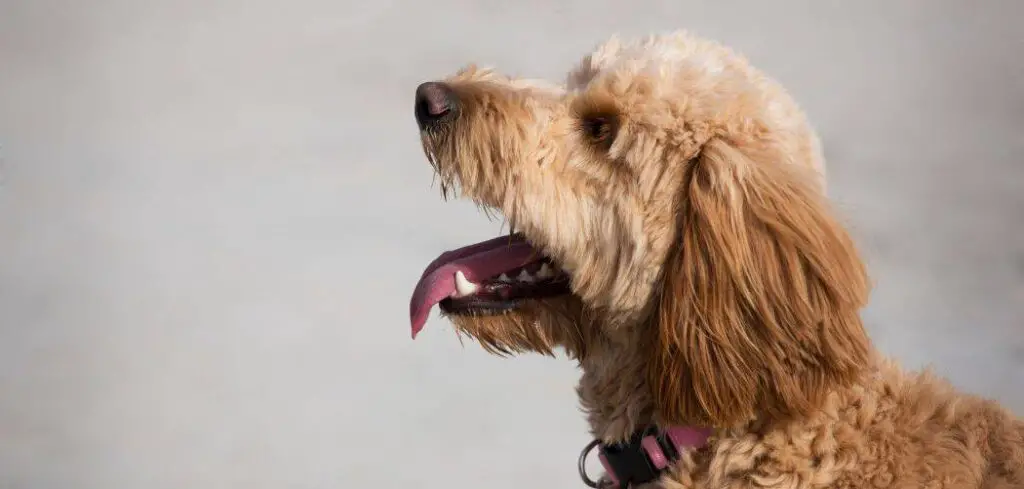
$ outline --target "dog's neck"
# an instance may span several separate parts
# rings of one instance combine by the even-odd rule
[[[580,362],[583,372],[577,391],[583,409],[586,413],[593,437],[606,442],[619,442],[627,439],[634,433],[654,423],[654,406],[646,380],[642,353],[635,347],[608,341],[595,345]]]
[[[592,436],[604,442],[611,443],[624,441],[637,432],[659,423],[659,419],[646,373],[644,346],[633,343],[618,343],[610,341],[603,341],[595,343],[580,362],[583,373],[577,388],[577,393],[589,424]],[[741,428],[767,430],[779,423],[786,424],[793,419],[751,419],[733,426],[715,426],[710,428],[725,430]],[[837,391],[847,391],[863,383],[863,379],[851,386],[837,387]],[[871,365],[877,364],[877,354],[873,354]],[[865,365],[865,376],[873,370]]]

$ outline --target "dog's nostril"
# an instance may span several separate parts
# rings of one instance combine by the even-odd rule
[[[424,127],[438,121],[446,118],[455,112],[457,108],[457,98],[454,92],[447,84],[439,82],[427,82],[420,85],[416,90],[415,103],[415,116],[420,126]]]

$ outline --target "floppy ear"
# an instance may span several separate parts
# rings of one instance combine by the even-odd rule
[[[866,302],[869,288],[867,276],[850,237],[831,214],[814,178],[795,163],[764,155],[748,154],[718,138],[707,143],[687,170],[679,207],[680,221],[679,246],[667,260],[657,318],[657,356],[650,366],[649,379],[658,412],[665,423],[730,426],[750,420],[756,414],[776,418],[808,413],[822,402],[830,388],[850,383],[861,373],[868,359],[870,346],[858,313]]]

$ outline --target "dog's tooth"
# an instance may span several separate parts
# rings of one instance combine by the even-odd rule
[[[461,270],[455,273],[455,280],[456,292],[452,295],[455,297],[465,297],[471,295],[476,292],[479,286],[469,281],[465,276]]]
[[[548,264],[544,262],[541,267],[537,273],[537,277],[541,279],[545,279],[553,277],[554,273],[550,270]]]
[[[517,277],[518,281],[531,283],[534,282],[534,279],[524,268]]]
[[[503,273],[498,277],[498,281],[508,283],[512,282],[512,279],[509,278],[507,274]]]

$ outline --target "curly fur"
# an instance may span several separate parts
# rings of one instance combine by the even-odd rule
[[[722,45],[680,32],[629,42],[614,38],[601,45],[570,72],[563,87],[510,78],[472,66],[446,80],[462,101],[460,116],[441,130],[423,133],[423,145],[447,192],[457,190],[482,206],[502,212],[534,245],[572,274],[571,296],[530,302],[513,313],[496,316],[451,316],[458,330],[477,339],[487,350],[501,354],[565,350],[584,369],[578,392],[594,435],[607,442],[620,441],[647,424],[691,424],[716,428],[708,445],[687,455],[654,486],[666,488],[744,489],[749,488],[953,488],[1004,489],[1024,487],[1024,423],[994,402],[962,393],[928,372],[905,372],[872,348],[858,316],[869,296],[869,281],[854,244],[825,196],[824,165],[816,136],[798,106],[780,86]]]

